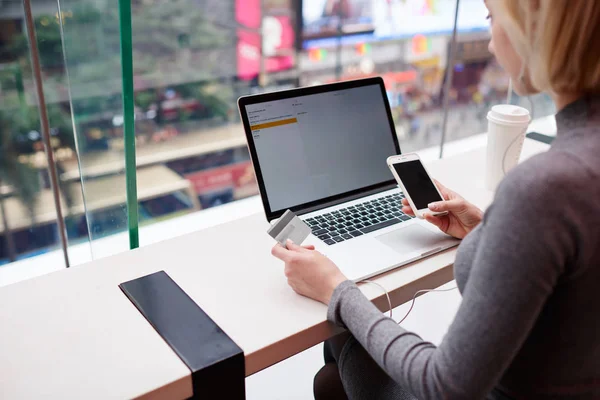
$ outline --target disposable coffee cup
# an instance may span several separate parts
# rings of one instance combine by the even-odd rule
[[[518,164],[520,157],[527,129],[531,119],[529,111],[525,108],[513,105],[496,105],[487,113],[488,125],[488,137],[485,182],[486,188],[490,190],[495,190],[500,182],[508,172]]]

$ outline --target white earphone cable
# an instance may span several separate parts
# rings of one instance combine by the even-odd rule
[[[357,283],[364,283],[371,284],[377,286],[384,291],[386,297],[388,302],[389,310],[389,318],[392,319],[393,314],[391,300],[388,292],[381,284],[368,280],[364,280]]]
[[[449,292],[457,289],[457,287],[446,289],[426,289],[417,291],[412,298],[411,305],[408,311],[401,320],[396,323],[398,324],[403,323],[412,311],[417,297],[419,294],[433,292]],[[365,283],[377,286],[384,292],[388,302],[389,312],[389,318],[393,320],[393,309],[390,297],[388,291],[380,284],[376,282],[368,280],[363,280],[356,283]],[[521,137],[521,134],[513,139],[513,140],[507,148],[503,156],[502,167],[504,175],[506,175],[505,163],[508,152],[512,147]],[[535,112],[534,104],[530,96],[526,96],[530,106],[531,122]],[[509,87],[509,96],[506,103],[510,103],[510,100],[512,92],[512,80]],[[524,68],[522,67],[521,77],[524,73]],[[522,76],[520,79],[523,80]]]
[[[506,158],[508,154],[508,153],[514,144],[520,139],[521,139],[521,135],[517,135],[509,145],[505,151],[502,160],[502,172],[505,177],[507,173],[505,165]],[[527,101],[528,100],[530,107],[530,122],[525,130],[527,131],[528,128],[533,120],[534,116],[535,110],[534,104],[530,96],[526,96]]]
[[[420,293],[439,292],[445,292],[452,291],[457,289],[456,285],[455,287],[447,289],[432,289],[420,290],[415,293],[412,300],[411,305],[408,311],[405,315],[401,320],[397,322],[397,324],[401,324],[409,315],[412,311],[417,297]]]
[[[457,289],[457,287],[446,289],[426,289],[415,292],[409,310],[401,320],[396,323],[401,324],[409,315],[412,312],[417,296],[422,293],[435,292],[447,292],[452,291]],[[368,280],[364,280],[357,283],[365,283],[374,285],[379,287],[384,292],[388,302],[389,310],[389,318],[393,320],[393,309],[390,297],[388,291],[380,284],[376,282]]]

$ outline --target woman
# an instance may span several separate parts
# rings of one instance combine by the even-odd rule
[[[426,219],[448,234],[464,239],[458,249],[455,265],[455,277],[463,298],[458,313],[441,345],[437,348],[399,326],[376,309],[330,260],[312,249],[290,244],[287,249],[277,245],[272,253],[285,262],[285,273],[292,288],[298,293],[329,305],[328,320],[347,328],[351,334],[346,341],[336,338],[326,344],[328,364],[316,378],[316,397],[322,396],[322,389],[342,388],[351,399],[413,399],[600,398],[600,254],[600,6],[600,0],[488,0],[492,37],[490,49],[514,81],[515,90],[522,95],[545,92],[551,95],[557,107],[558,135],[549,151],[532,158],[513,169],[500,184],[493,203],[483,215],[477,208],[449,190],[442,188],[446,200],[430,206],[431,211],[449,210],[449,216],[438,218],[428,215]],[[322,375],[336,368],[340,371],[325,384],[321,384]],[[404,203],[404,212],[413,211]]]

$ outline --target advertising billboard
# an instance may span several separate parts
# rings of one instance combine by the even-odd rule
[[[264,72],[269,73],[287,70],[294,67],[293,51],[295,46],[295,34],[293,21],[289,15],[269,15],[269,7],[261,7],[261,0],[236,0],[236,19],[240,27],[237,32],[237,76],[243,80],[251,80],[257,77],[261,71],[261,58],[264,63]]]
[[[302,0],[302,39],[304,48],[320,47],[327,46],[327,39],[339,38],[343,44],[352,44],[355,40],[364,41],[371,41],[408,38],[418,34],[430,35],[451,33],[453,29],[456,0]],[[458,19],[458,32],[482,31],[488,29],[487,10],[483,0],[463,0],[460,4]]]

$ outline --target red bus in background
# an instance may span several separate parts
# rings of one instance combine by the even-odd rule
[[[191,182],[199,199],[202,208],[209,208],[258,194],[258,188],[253,168],[247,149],[243,148],[231,149],[215,153],[191,157],[167,162],[166,166],[172,169]]]

